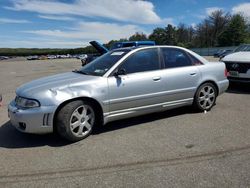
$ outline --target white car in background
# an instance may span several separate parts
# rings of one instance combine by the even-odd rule
[[[238,52],[230,54],[224,57],[222,60],[226,65],[226,66],[228,73],[228,78],[230,82],[237,82],[246,83],[250,83],[250,51],[240,51],[242,52]]]

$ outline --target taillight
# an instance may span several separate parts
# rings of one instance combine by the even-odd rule
[[[227,77],[229,75],[227,70],[226,67],[224,73],[225,77]]]

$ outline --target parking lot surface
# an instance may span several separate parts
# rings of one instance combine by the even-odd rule
[[[110,123],[99,129],[86,139],[72,144],[55,135],[29,135],[18,132],[10,124],[7,114],[7,105],[15,96],[15,88],[28,81],[45,76],[68,71],[79,68],[81,63],[79,60],[73,59],[37,61],[28,61],[21,58],[0,62],[0,92],[3,96],[3,105],[0,109],[0,187],[106,187],[250,187],[250,85],[232,85],[227,92],[218,98],[216,106],[208,113],[197,113],[188,107],[168,111]]]

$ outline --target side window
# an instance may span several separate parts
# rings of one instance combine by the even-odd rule
[[[190,66],[192,65],[192,61],[190,59],[186,54],[184,51],[178,49],[170,48],[162,48],[162,53],[165,65],[165,68],[175,68],[179,67]]]
[[[160,66],[158,54],[158,49],[156,48],[152,49],[147,49],[138,51],[133,54],[126,59],[122,64],[119,69],[125,69],[126,73],[128,74],[132,73],[149,71],[156,70],[160,69]]]

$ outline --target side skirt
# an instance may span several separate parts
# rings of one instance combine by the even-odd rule
[[[183,106],[187,106],[192,104],[193,102],[193,98],[190,98],[186,99],[175,101],[168,102],[151,105],[138,107],[121,110],[109,112],[110,113],[104,113],[104,124],[108,123],[109,122],[121,119],[123,119],[137,116],[150,113],[164,111],[175,108]]]

